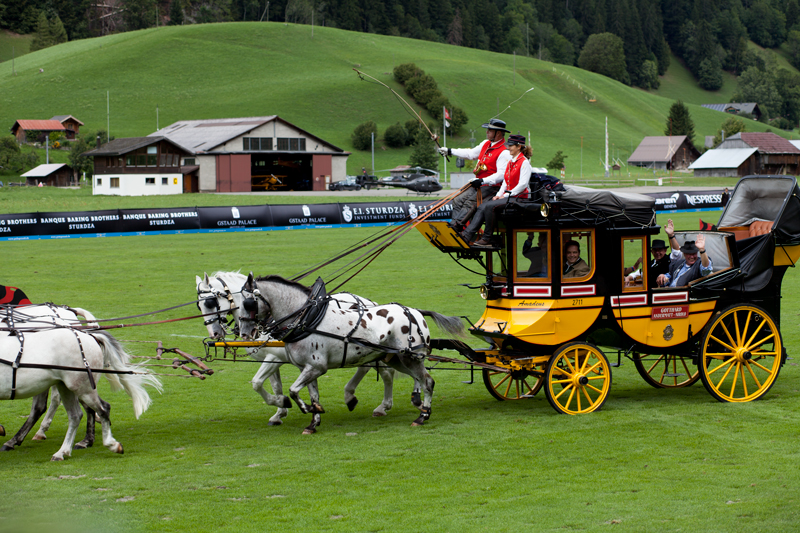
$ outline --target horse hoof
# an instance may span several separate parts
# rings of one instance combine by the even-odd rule
[[[0,447],[0,451],[11,451],[15,448],[13,446],[3,445],[1,449]]]
[[[302,433],[304,435],[310,435],[316,433],[316,429],[313,429],[305,428]]]
[[[282,407],[287,409],[292,407],[292,403],[289,397],[284,397]]]
[[[78,449],[85,449],[89,448],[93,446],[93,442],[89,441],[82,441],[76,444],[75,443],[75,448]]]
[[[352,399],[345,403],[348,409],[348,410],[352,412],[354,410],[358,403],[358,399],[354,396]]]
[[[376,412],[374,411],[372,415],[374,417],[383,417],[388,415],[384,412]]]
[[[416,421],[413,421],[411,425],[412,427],[416,427],[423,426],[423,423],[420,423]]]
[[[324,408],[318,403],[314,402],[313,401],[312,406],[310,412],[314,414],[324,414],[325,412]]]
[[[65,458],[63,457],[58,456],[54,455],[53,457],[52,455],[51,461],[64,461]]]
[[[35,441],[42,441],[46,440],[46,435],[41,435],[37,433],[37,434],[32,437],[32,440]]]
[[[282,421],[278,420],[279,421],[271,421],[271,419],[268,423],[269,426],[277,426],[282,425]]]
[[[122,454],[124,453],[123,447],[121,443],[117,443],[117,444],[114,450],[113,450],[115,453]]]

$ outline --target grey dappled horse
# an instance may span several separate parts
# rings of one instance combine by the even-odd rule
[[[240,314],[239,328],[242,338],[251,339],[258,335],[258,322],[271,316],[271,328],[277,338],[284,338],[288,360],[302,371],[290,389],[290,396],[304,413],[313,413],[312,421],[303,433],[314,433],[321,420],[322,408],[317,390],[309,388],[311,406],[307,405],[298,395],[302,389],[332,368],[360,366],[371,364],[381,358],[394,369],[409,375],[421,384],[424,394],[420,415],[412,425],[422,425],[430,416],[434,382],[424,366],[424,358],[430,354],[430,334],[424,315],[433,318],[441,329],[451,336],[464,336],[464,328],[460,319],[429,311],[422,311],[395,304],[349,307],[335,304],[335,299],[328,297],[323,308],[315,298],[310,288],[278,276],[269,276],[256,279],[250,273],[242,289],[244,312]],[[317,308],[320,312],[313,327],[293,323],[310,308]],[[306,329],[298,338],[296,332]]]

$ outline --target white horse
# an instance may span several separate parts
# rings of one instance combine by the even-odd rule
[[[34,329],[48,328],[54,325],[69,326],[67,327],[85,325],[97,327],[96,318],[88,311],[84,309],[48,304],[17,306],[3,306],[0,310],[0,320],[7,326],[10,321],[26,329]],[[0,451],[10,451],[21,443],[44,412],[48,397],[48,390],[34,397],[30,414],[27,420],[13,438],[8,441],[1,447]],[[31,440],[46,440],[46,434],[61,403],[60,395],[57,387],[53,386],[50,390],[50,403],[39,429]],[[83,440],[76,444],[75,448],[81,449],[91,447],[95,438],[95,413],[89,408],[84,406],[87,412],[86,434]],[[120,390],[122,387],[116,375],[106,374],[113,390]],[[0,435],[5,435],[4,429]]]
[[[203,315],[208,315],[204,321],[211,339],[224,339],[228,330],[226,317],[231,316],[238,325],[242,302],[241,289],[248,277],[238,272],[215,272],[210,278],[206,272],[203,278],[196,276],[196,286],[198,298],[198,307]],[[251,381],[253,388],[264,400],[267,404],[277,407],[277,412],[269,420],[269,425],[280,425],[292,403],[284,396],[280,374],[280,365],[289,362],[285,348],[278,347],[247,348],[248,356],[263,363]],[[393,405],[393,382],[395,370],[379,362],[375,367],[384,384],[384,400],[372,411],[375,417],[385,416]],[[345,403],[351,412],[359,402],[354,391],[369,371],[370,367],[359,367],[345,387],[344,394]],[[373,302],[348,293],[337,293],[335,297],[339,305],[348,307],[362,305],[375,305]],[[270,394],[264,389],[263,384],[268,378],[274,393]],[[419,392],[416,388],[411,400],[419,405]],[[261,336],[258,340],[266,341],[273,340],[270,336]]]
[[[350,308],[334,305],[329,297],[326,307],[322,301],[315,299],[312,289],[275,275],[254,279],[251,272],[242,289],[244,313],[240,315],[239,327],[242,338],[251,339],[257,337],[258,321],[272,316],[271,329],[280,333],[286,342],[286,350],[289,361],[301,370],[300,375],[290,388],[290,396],[304,413],[313,413],[312,421],[303,434],[314,433],[321,420],[322,408],[317,390],[309,388],[311,406],[307,405],[298,395],[302,389],[332,368],[360,366],[372,363],[383,357],[385,362],[396,370],[408,374],[421,384],[424,392],[420,415],[412,425],[422,425],[430,416],[434,381],[424,366],[424,358],[430,354],[430,332],[423,316],[431,316],[440,328],[450,335],[464,336],[464,326],[457,317],[446,317],[438,313],[413,309],[397,304]],[[311,326],[302,321],[307,319],[307,312],[320,309],[319,322]],[[304,329],[307,336],[296,337],[295,333]],[[306,318],[300,319],[300,314],[306,314]]]
[[[103,331],[88,333],[58,324],[53,324],[52,329],[5,324],[14,330],[12,335],[0,337],[0,399],[15,399],[39,396],[56,384],[69,418],[69,425],[63,444],[51,460],[62,460],[71,455],[75,435],[82,416],[80,403],[94,411],[101,422],[103,444],[115,453],[123,453],[123,447],[112,435],[110,425],[110,405],[97,395],[96,380],[105,367],[118,373],[119,383],[133,400],[134,413],[137,419],[149,407],[151,400],[144,386],[149,385],[161,391],[161,385],[157,378],[139,366],[130,364],[130,358],[115,338]]]

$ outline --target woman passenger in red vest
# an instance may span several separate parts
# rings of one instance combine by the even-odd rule
[[[496,196],[491,201],[485,202],[480,206],[471,221],[468,229],[461,234],[465,242],[469,243],[475,236],[480,226],[485,223],[484,233],[482,238],[470,246],[477,247],[492,247],[498,244],[493,242],[492,233],[494,228],[495,210],[505,207],[509,202],[517,198],[527,198],[529,192],[528,188],[532,170],[529,161],[532,151],[531,147],[525,145],[525,137],[521,135],[511,135],[505,143],[509,150],[512,160],[507,164],[502,185]]]

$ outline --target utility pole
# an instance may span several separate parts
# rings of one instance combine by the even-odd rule
[[[374,154],[374,132],[371,132],[371,143],[372,163],[372,168],[371,170],[373,174],[373,176],[375,171]]]

